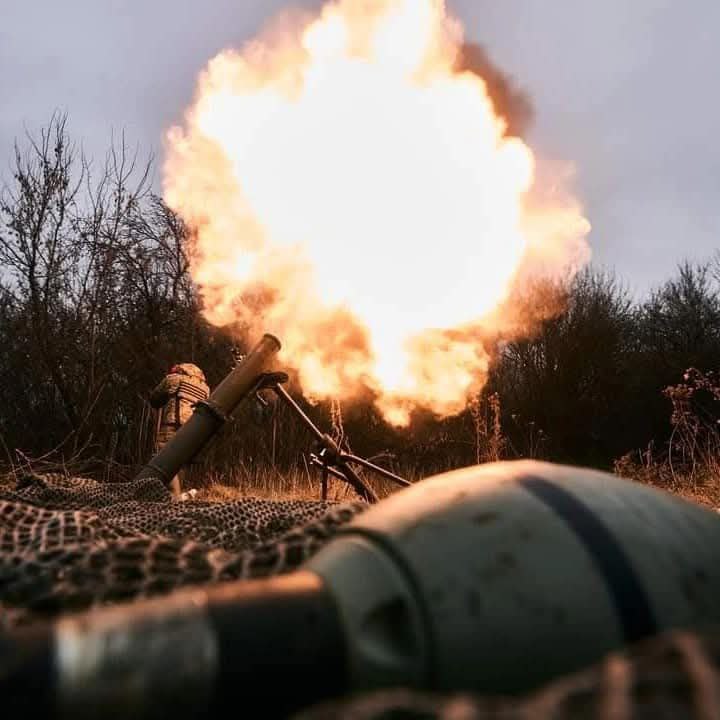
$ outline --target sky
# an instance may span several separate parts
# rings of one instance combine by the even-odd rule
[[[539,156],[575,165],[574,189],[593,228],[589,238],[595,263],[615,270],[635,294],[642,294],[668,277],[683,259],[705,260],[720,247],[720,79],[720,2],[713,0],[516,0],[446,0],[450,11],[463,22],[467,39],[484,45],[492,60],[531,96],[535,117],[527,140]],[[242,48],[276,12],[289,6],[283,0],[0,0],[0,176],[8,178],[14,140],[47,124],[55,109],[68,113],[68,130],[93,156],[103,156],[113,133],[124,131],[128,142],[162,159],[163,132],[178,122],[191,102],[197,75],[215,54],[228,47]],[[318,8],[320,1],[296,0],[295,5]]]

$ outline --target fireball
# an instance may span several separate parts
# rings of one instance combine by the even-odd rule
[[[588,259],[588,224],[572,194],[537,187],[537,159],[523,139],[507,136],[507,123],[496,111],[481,76],[455,69],[464,34],[441,0],[342,0],[326,5],[316,17],[282,22],[240,50],[226,50],[211,60],[199,78],[195,98],[181,125],[169,129],[163,187],[166,200],[194,230],[190,269],[211,324],[244,326],[254,333],[274,332],[282,341],[281,361],[295,371],[302,390],[310,399],[351,398],[369,390],[387,421],[405,426],[417,407],[443,417],[459,412],[484,383],[493,350],[486,339],[502,329],[516,285],[534,274],[571,272]]]

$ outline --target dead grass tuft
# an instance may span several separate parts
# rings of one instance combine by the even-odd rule
[[[655,452],[652,445],[645,450],[627,454],[616,461],[614,470],[618,475],[673,492],[693,501],[716,508],[720,508],[720,378],[713,372],[702,372],[690,367],[684,375],[682,383],[666,388],[663,394],[671,400],[672,406],[671,424],[672,431],[669,443],[661,452]]]

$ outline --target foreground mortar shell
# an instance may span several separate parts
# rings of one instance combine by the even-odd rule
[[[473,467],[430,478],[395,494],[356,518],[342,534],[310,560],[306,567],[322,576],[338,601],[350,649],[351,685],[360,688],[407,685],[448,690],[471,689],[488,693],[514,693],[528,690],[560,674],[585,666],[609,651],[670,628],[693,628],[720,622],[720,518],[716,513],[664,492],[601,472],[532,461],[518,461]]]

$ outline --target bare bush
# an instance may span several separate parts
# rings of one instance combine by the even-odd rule
[[[112,147],[98,173],[68,137],[65,117],[56,114],[36,138],[28,134],[25,150],[16,145],[12,183],[4,188],[0,202],[0,264],[3,269],[0,303],[4,329],[0,361],[5,398],[0,415],[1,432],[12,455],[16,448],[40,456],[54,448],[62,462],[81,453],[85,458],[96,457],[99,463],[127,463],[144,458],[148,448],[143,387],[150,387],[181,352],[194,356],[207,341],[199,322],[185,251],[187,231],[175,214],[149,190],[151,159],[141,163],[123,142]]]

